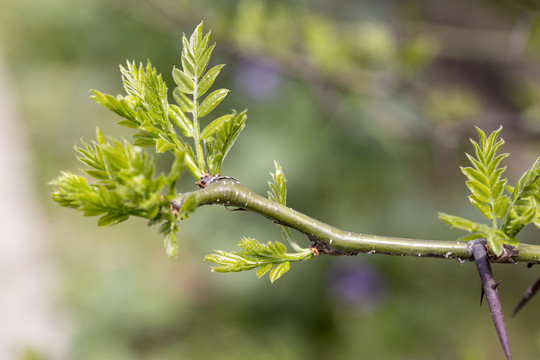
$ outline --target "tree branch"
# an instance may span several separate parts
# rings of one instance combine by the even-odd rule
[[[311,247],[316,251],[333,255],[355,255],[359,253],[376,254],[384,254],[400,256],[431,257],[437,258],[456,259],[460,262],[469,261],[475,261],[467,242],[455,241],[424,240],[360,234],[339,229],[317,220],[295,210],[279,204],[252,192],[233,179],[225,178],[213,182],[203,189],[181,194],[171,202],[172,208],[179,209],[184,200],[193,195],[197,206],[218,204],[240,208],[260,214],[279,224],[293,228],[306,235],[315,244]],[[513,248],[509,255],[498,259],[490,258],[491,262],[508,263],[522,262],[533,263],[540,263],[540,245],[519,244],[516,248]]]

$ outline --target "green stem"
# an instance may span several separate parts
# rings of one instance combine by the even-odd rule
[[[492,226],[494,229],[498,229],[497,218],[497,216],[494,210],[494,203],[496,202],[492,201],[494,202],[490,202],[491,217],[492,221]]]
[[[199,105],[198,100],[198,83],[197,70],[195,67],[195,73],[193,79],[194,84],[193,97],[193,110],[192,114],[193,116],[193,124],[195,133],[194,134],[194,140],[197,159],[197,164],[200,169],[206,169],[204,156],[202,146],[200,139],[200,131],[198,115],[198,109]]]
[[[460,261],[474,261],[466,242],[454,241],[422,240],[361,234],[338,229],[308,216],[295,210],[272,201],[254,193],[235,181],[224,179],[215,182],[203,189],[189,193],[181,194],[173,202],[175,206],[179,206],[189,196],[194,196],[197,206],[218,204],[240,208],[260,214],[279,224],[293,228],[305,234],[311,240],[315,242],[315,247],[325,253],[336,255],[355,255],[359,253],[375,254],[374,253],[402,256],[429,257],[456,259]],[[532,263],[540,263],[540,246],[521,244],[516,247],[518,254],[504,261],[508,262],[517,261]]]

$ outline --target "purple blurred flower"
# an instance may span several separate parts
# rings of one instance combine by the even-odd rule
[[[386,278],[384,274],[367,264],[340,262],[336,262],[329,272],[329,288],[330,294],[336,302],[362,310],[368,311],[379,305],[386,297],[388,286]]]
[[[275,94],[280,82],[280,74],[276,65],[269,60],[263,58],[251,59],[244,58],[240,62],[237,67],[235,75],[235,86],[247,96],[260,101],[269,101]]]

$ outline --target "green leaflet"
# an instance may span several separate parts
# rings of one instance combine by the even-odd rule
[[[185,113],[193,113],[193,107],[194,109],[193,101],[184,93],[178,88],[176,88],[173,92],[173,97],[174,99],[177,103],[181,111]]]
[[[209,138],[222,128],[226,122],[228,122],[231,118],[232,114],[228,114],[216,119],[206,126],[206,127],[203,131],[200,136],[202,140],[204,140]]]
[[[187,94],[193,94],[193,93],[195,89],[195,84],[192,77],[188,75],[182,71],[178,69],[174,68],[172,74],[173,74],[173,78],[178,87],[178,88],[182,93]]]
[[[285,206],[287,197],[286,181],[287,181],[281,168],[281,167],[277,161],[274,161],[275,169],[275,173],[270,173],[272,180],[271,182],[268,182],[270,189],[268,192],[268,198],[273,201]],[[298,245],[294,239],[289,228],[285,226],[282,226],[282,235],[283,239],[287,241],[295,251],[300,252],[305,250]]]
[[[164,245],[166,252],[171,259],[176,256],[178,247],[176,234],[178,230],[177,220],[172,217],[161,224],[159,231],[164,235]]]
[[[108,213],[108,214],[101,217],[98,221],[98,226],[103,227],[112,225],[117,224],[126,220],[129,218],[129,215],[120,213],[118,214],[112,213]]]
[[[137,129],[140,125],[140,122],[137,118],[137,113],[128,103],[125,98],[116,98],[111,95],[103,94],[96,90],[92,90],[93,95],[92,98],[97,102],[109,110],[114,112],[125,119],[120,121],[119,124],[125,126]]]
[[[225,89],[220,89],[215,91],[208,95],[200,105],[199,112],[199,116],[201,117],[205,116],[209,113],[222,102],[230,90]]]
[[[220,65],[215,66],[206,73],[202,79],[200,83],[198,91],[198,95],[201,96],[205,94],[213,84],[217,76],[220,72],[221,68],[225,66],[224,64]]]
[[[166,140],[160,138],[156,140],[156,152],[158,153],[162,153],[172,149],[174,149],[174,148],[173,144],[172,144]]]
[[[270,271],[270,275],[269,276],[272,283],[276,280],[278,279],[290,269],[290,265],[289,260],[278,265]]]
[[[180,129],[185,137],[194,137],[194,130],[192,122],[188,119],[184,113],[179,107],[175,105],[171,105],[171,121],[176,127]]]
[[[209,154],[207,159],[210,173],[213,174],[219,174],[223,161],[239,135],[245,126],[245,123],[247,116],[245,111],[237,115],[234,111],[228,118],[223,120],[220,127],[215,131],[214,136],[206,137],[203,142],[205,146],[206,153]],[[215,130],[210,128],[209,132],[213,132]]]
[[[271,182],[267,182],[270,188],[270,191],[268,191],[268,198],[273,201],[283,205],[286,205],[287,192],[286,187],[286,179],[282,170],[278,162],[274,160],[275,173],[270,173],[272,180]]]
[[[260,278],[266,274],[272,267],[272,263],[268,263],[266,264],[261,266],[256,270],[256,274],[258,278]]]

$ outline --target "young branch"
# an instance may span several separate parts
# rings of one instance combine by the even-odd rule
[[[396,255],[401,256],[430,257],[452,259],[456,259],[461,262],[474,260],[467,242],[457,241],[422,240],[361,234],[338,229],[308,216],[295,210],[282,205],[254,193],[236,181],[227,178],[218,180],[213,182],[203,189],[187,193],[180,194],[170,205],[174,208],[180,208],[183,202],[189,197],[193,196],[197,206],[217,204],[240,208],[260,214],[277,223],[298,230],[314,242],[313,251],[333,255],[355,255],[359,253]],[[506,263],[522,262],[533,263],[540,263],[540,246],[524,244],[519,244],[509,256],[497,259],[492,258],[490,261]]]

